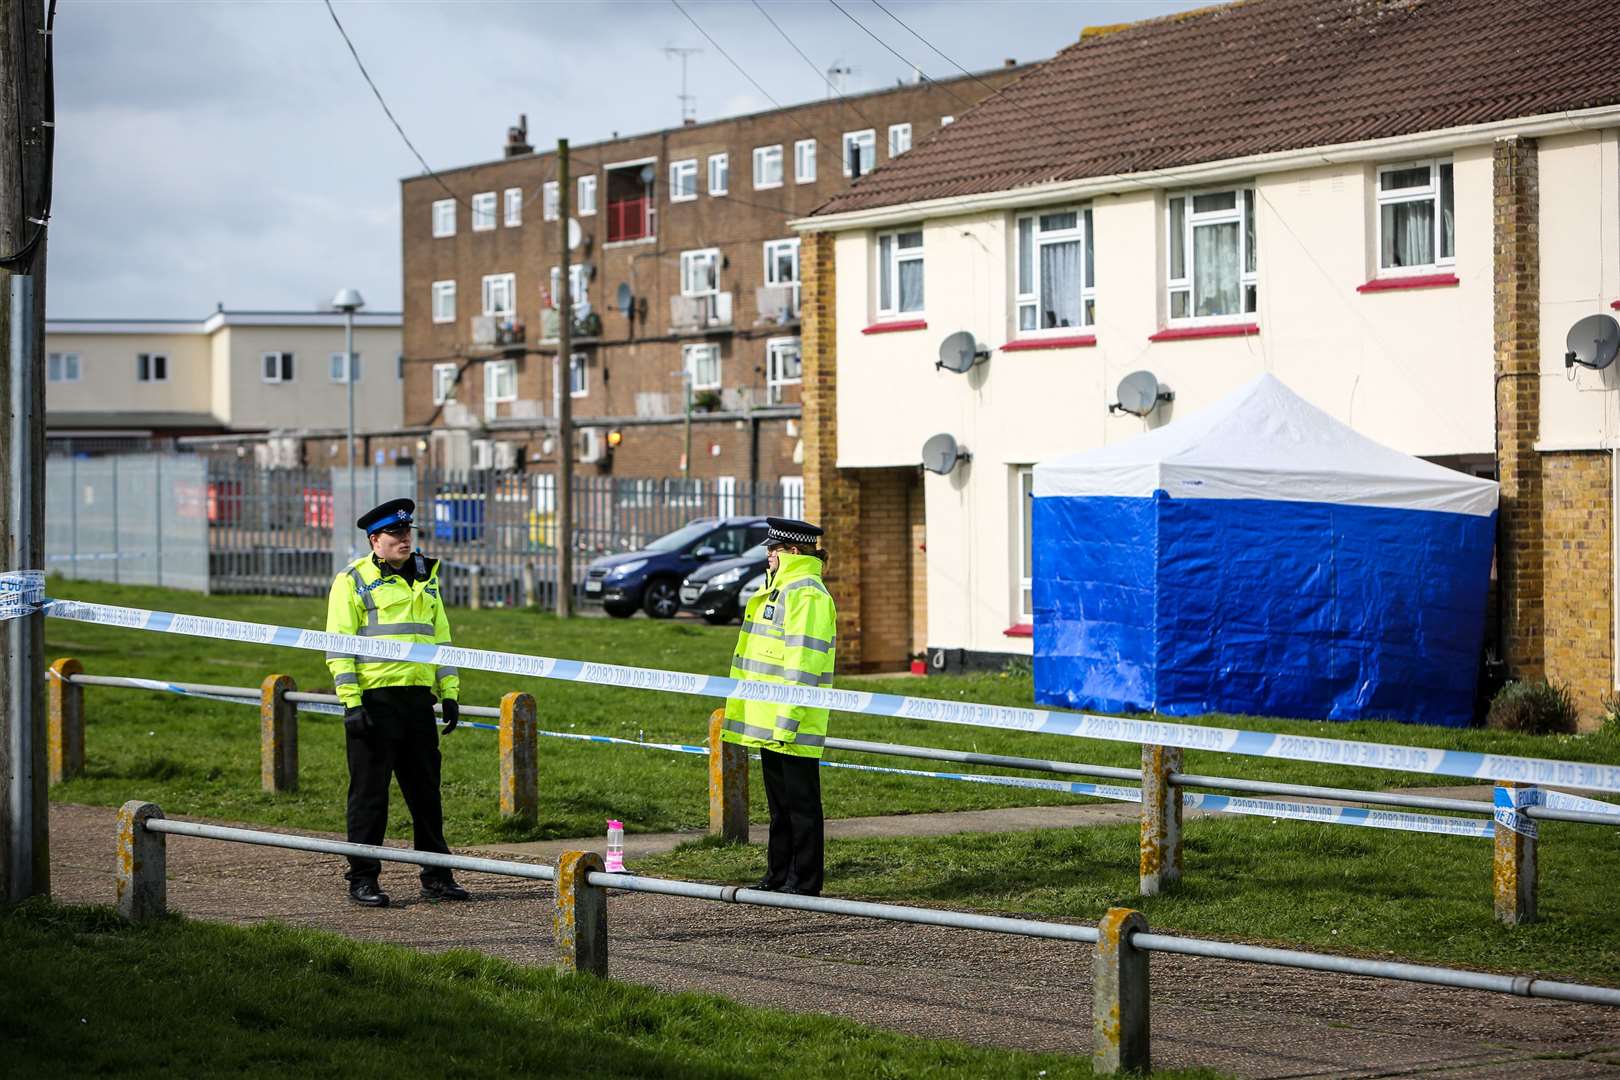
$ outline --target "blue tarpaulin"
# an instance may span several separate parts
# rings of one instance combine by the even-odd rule
[[[1034,671],[1037,702],[1082,709],[1192,715],[1215,712],[1339,719],[1384,718],[1460,726],[1470,721],[1484,627],[1498,485],[1402,454],[1365,438],[1295,395],[1272,376],[1262,376],[1216,404],[1137,439],[1036,465],[1034,487]]]

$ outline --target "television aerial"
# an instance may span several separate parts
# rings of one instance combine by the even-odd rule
[[[1620,322],[1606,313],[1598,313],[1578,320],[1569,331],[1566,340],[1565,369],[1578,365],[1594,370],[1602,370],[1611,365],[1620,351]]]
[[[929,438],[925,443],[922,450],[922,467],[928,471],[947,476],[953,471],[958,463],[970,460],[971,455],[949,433],[940,433]]]
[[[966,373],[979,363],[989,359],[990,353],[988,349],[980,347],[970,331],[958,331],[947,336],[940,345],[935,370],[943,369],[956,373]]]
[[[1122,379],[1117,390],[1117,402],[1109,406],[1110,414],[1120,411],[1141,417],[1149,416],[1160,403],[1174,401],[1174,393],[1161,385],[1152,373],[1144,370],[1129,374]]]

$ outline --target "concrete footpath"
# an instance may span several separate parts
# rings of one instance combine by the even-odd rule
[[[612,977],[665,989],[714,992],[743,1002],[842,1015],[865,1024],[981,1044],[1090,1055],[1090,950],[1066,943],[616,892],[608,901]],[[1153,1055],[1158,1067],[1202,1065],[1254,1078],[1333,1077],[1620,1078],[1620,1010],[1158,954],[1153,959]],[[168,842],[170,908],[194,918],[246,923],[269,919],[427,950],[466,947],[534,965],[552,962],[550,884],[471,874],[460,877],[476,896],[466,904],[437,904],[418,900],[412,868],[387,866],[383,881],[396,904],[377,912],[346,903],[341,861],[327,856],[174,836]],[[115,810],[55,804],[51,811],[53,896],[64,903],[111,903],[113,896]],[[1016,814],[1039,814],[1042,825],[1054,825],[1053,809],[983,812],[971,815],[983,829],[1028,827]],[[932,827],[961,832],[961,822],[934,822],[910,817],[910,836]],[[548,845],[512,845],[506,855],[545,859]],[[832,831],[899,827],[870,820],[838,823]],[[1134,807],[1080,807],[1117,821]]]

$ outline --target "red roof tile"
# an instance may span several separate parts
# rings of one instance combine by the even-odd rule
[[[1232,5],[1153,20],[1079,42],[985,100],[891,163],[885,164],[816,210],[821,215],[1115,174],[1131,173],[1620,103],[1620,0],[1247,0]]]

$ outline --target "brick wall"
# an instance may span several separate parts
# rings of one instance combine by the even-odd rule
[[[1613,672],[1612,455],[1606,451],[1543,454],[1541,464],[1544,523],[1543,569],[1545,584],[1545,672],[1548,679],[1568,686],[1581,712],[1584,729],[1595,727],[1604,696],[1611,692]]]
[[[1540,325],[1539,178],[1537,144],[1534,139],[1499,139],[1493,150],[1494,203],[1493,222],[1495,377],[1500,493],[1500,553],[1501,641],[1511,676],[1537,679],[1545,674],[1545,628],[1543,558],[1543,492],[1541,459],[1534,447],[1539,433],[1540,395]]]
[[[910,652],[915,655],[927,653],[927,589],[926,522],[924,485],[920,475],[909,489],[909,538],[911,557],[911,635]]]
[[[911,506],[913,489],[921,486],[915,468],[861,470],[860,477],[860,535],[858,544],[861,572],[860,616],[863,636],[860,669],[870,671],[905,670],[912,650],[913,632],[912,620],[913,560]]]

